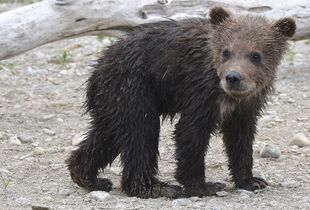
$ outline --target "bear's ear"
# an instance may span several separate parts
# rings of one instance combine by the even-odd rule
[[[230,12],[227,11],[221,7],[214,7],[210,10],[209,14],[210,18],[210,22],[213,24],[219,24],[221,23],[230,17]]]
[[[294,20],[295,19],[289,18],[282,18],[277,21],[272,25],[273,29],[279,32],[284,36],[288,38],[292,37],[295,33],[296,29],[296,24]]]

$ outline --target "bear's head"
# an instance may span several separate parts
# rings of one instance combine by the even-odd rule
[[[294,35],[296,29],[296,25],[294,20],[290,18],[283,18],[273,22],[270,22],[263,17],[257,16],[245,16],[235,17],[229,12],[220,7],[215,7],[209,12],[211,27],[212,25],[209,40],[209,45],[212,52],[213,62],[221,81],[221,86],[227,94],[233,98],[238,99],[249,98],[272,86],[276,73],[276,69],[280,62],[288,46],[287,40]]]

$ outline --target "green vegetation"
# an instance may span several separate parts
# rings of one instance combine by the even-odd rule
[[[113,37],[108,36],[110,37],[104,36],[103,34],[99,34],[97,35],[97,39],[99,42],[103,42],[104,39],[107,39],[110,45],[114,43],[116,40],[117,42],[117,39]]]
[[[104,40],[104,35],[102,33],[97,35],[97,40],[100,42],[102,42],[103,38]]]
[[[67,48],[64,48],[63,53],[62,51],[62,55],[60,55],[57,63],[61,65],[62,68],[68,63],[72,61],[72,58],[70,54],[69,53]]]
[[[306,46],[307,45],[310,45],[310,39],[309,39],[305,41]]]
[[[291,47],[290,47],[287,52],[287,55],[286,56],[288,61],[290,65],[293,65],[296,54],[294,51],[295,50]]]
[[[12,180],[6,179],[1,175],[1,179],[3,183],[4,187],[5,191],[9,185],[11,181]]]
[[[9,63],[8,62],[7,67],[11,74],[15,75],[16,74],[15,65],[14,63]]]

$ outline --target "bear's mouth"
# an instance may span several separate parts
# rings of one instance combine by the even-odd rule
[[[250,96],[248,95],[252,95],[254,88],[255,90],[255,85],[250,85],[244,86],[246,85],[241,85],[237,87],[233,87],[228,85],[225,81],[221,81],[221,86],[223,90],[224,90],[226,94],[234,98],[236,98],[241,99]]]

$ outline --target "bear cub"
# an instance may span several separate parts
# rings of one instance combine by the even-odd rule
[[[253,177],[252,171],[253,161],[253,143],[256,130],[257,119],[266,103],[266,98],[272,89],[278,65],[288,46],[287,40],[294,35],[296,28],[294,20],[290,18],[283,18],[272,22],[260,16],[235,16],[221,7],[216,7],[210,10],[208,19],[192,18],[180,21],[164,21],[137,26],[126,38],[109,47],[98,61],[87,83],[87,99],[85,105],[91,117],[91,126],[85,139],[71,155],[67,161],[71,177],[78,185],[91,191],[96,190],[110,191],[113,183],[108,179],[98,177],[98,171],[102,170],[119,155],[123,169],[121,181],[121,188],[127,195],[145,198],[213,195],[224,188],[226,184],[205,182],[205,167],[204,158],[208,148],[210,136],[216,132],[222,133],[232,179],[236,187],[252,191],[266,187],[268,183],[264,179]],[[174,136],[176,148],[175,156],[177,161],[175,178],[183,186],[171,185],[158,179],[158,146],[160,127],[160,116],[173,118],[178,113],[179,120],[175,127]]]

